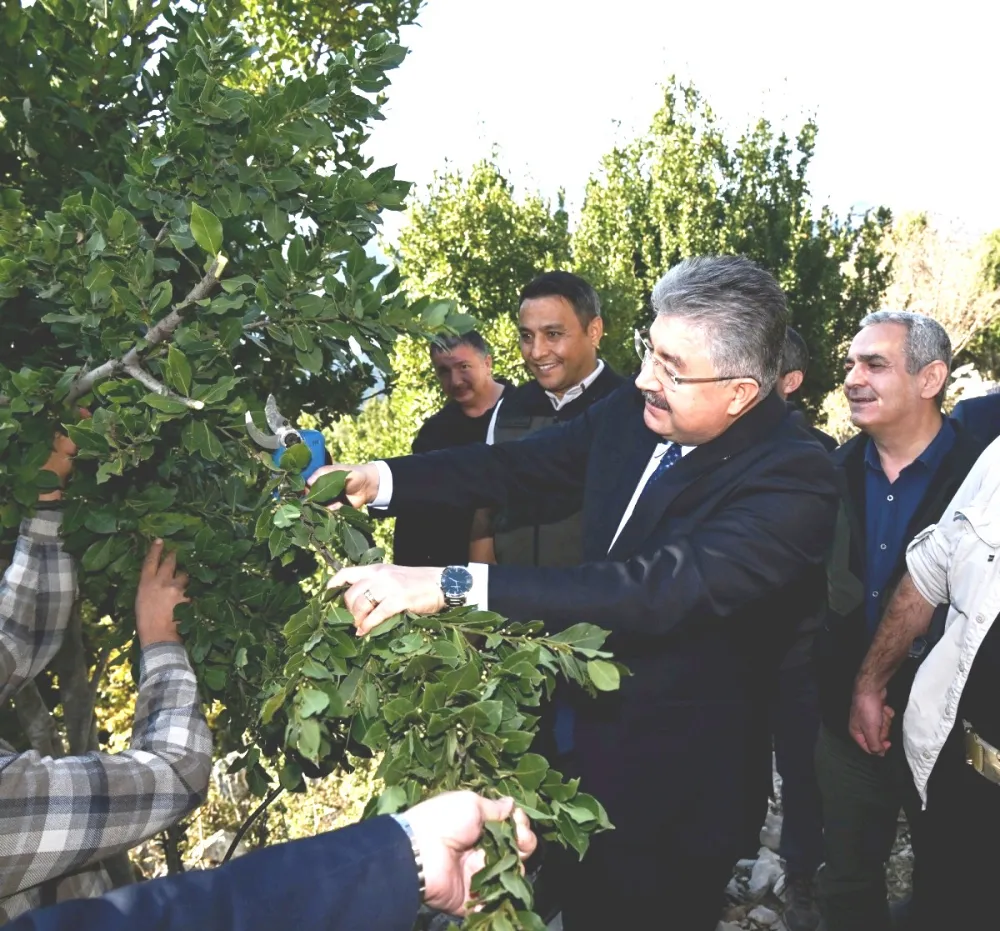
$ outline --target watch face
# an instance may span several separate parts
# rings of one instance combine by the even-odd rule
[[[445,597],[452,597],[466,595],[472,588],[472,576],[466,567],[458,566],[450,566],[443,571],[441,579],[441,587]]]

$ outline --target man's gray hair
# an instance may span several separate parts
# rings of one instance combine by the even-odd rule
[[[950,373],[952,360],[952,347],[950,339],[944,327],[935,320],[923,314],[914,312],[885,310],[872,313],[863,318],[860,325],[861,329],[880,324],[898,324],[904,326],[907,331],[904,347],[904,353],[908,373],[915,374],[931,363],[937,361],[944,362]],[[939,404],[944,400],[948,379],[936,399]]]
[[[785,295],[772,275],[748,259],[740,256],[705,256],[685,259],[670,269],[654,288],[651,301],[655,314],[684,317],[702,330],[706,338],[710,357],[719,376],[753,377],[759,384],[762,399],[771,392],[779,375],[788,317]]]

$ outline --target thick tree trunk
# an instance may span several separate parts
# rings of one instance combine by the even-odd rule
[[[63,708],[63,717],[71,755],[81,755],[99,749],[94,711],[96,689],[92,686],[86,649],[83,639],[81,614],[77,603],[73,609],[62,646],[50,665],[58,676],[60,696]],[[96,676],[103,675],[100,662]]]
[[[41,755],[56,758],[65,755],[65,749],[55,721],[52,717],[41,695],[35,682],[31,681],[26,683],[17,693],[14,700],[17,714],[20,724],[32,747]]]

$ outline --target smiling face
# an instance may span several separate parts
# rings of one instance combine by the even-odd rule
[[[644,421],[649,430],[666,439],[684,445],[701,445],[720,435],[754,404],[760,389],[752,379],[738,378],[715,382],[674,384],[670,372],[682,378],[712,378],[724,373],[717,372],[708,349],[709,342],[703,329],[681,316],[659,314],[650,328],[649,337],[654,359],[645,362],[635,382],[645,398]]]
[[[850,407],[852,424],[869,433],[893,428],[933,401],[940,385],[933,372],[928,371],[933,367],[943,368],[943,363],[934,363],[912,374],[907,371],[906,343],[908,331],[902,323],[880,323],[862,328],[852,342],[845,364],[846,374],[844,388]]]
[[[585,326],[568,300],[560,296],[544,296],[525,300],[521,304],[519,318],[520,347],[525,364],[542,388],[559,396],[582,381],[593,372],[597,364],[597,351],[603,331],[603,320],[597,316]]]

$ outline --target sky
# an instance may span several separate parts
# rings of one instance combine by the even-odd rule
[[[998,74],[996,38],[1000,33],[1000,4],[987,0],[928,3],[844,0],[836,3],[726,2],[707,3],[642,0],[428,0],[416,25],[403,30],[409,56],[395,73],[383,122],[376,127],[367,149],[377,165],[398,164],[397,176],[424,187],[446,163],[463,170],[497,147],[501,165],[519,188],[538,190],[552,198],[565,187],[572,218],[578,214],[587,179],[598,167],[602,153],[644,131],[662,98],[661,84],[671,73],[694,83],[727,127],[737,133],[762,116],[793,132],[811,115],[819,122],[818,147],[808,175],[814,202],[830,204],[838,213],[885,203],[896,212],[926,210],[977,235],[1000,226]],[[386,231],[392,238],[400,218],[389,214]]]

